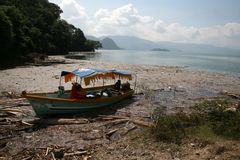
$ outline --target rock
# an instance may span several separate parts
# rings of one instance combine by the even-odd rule
[[[195,144],[194,143],[190,143],[191,147],[195,147]]]
[[[54,75],[53,78],[58,79],[61,77],[58,75]]]
[[[64,152],[62,151],[57,151],[53,152],[55,158],[59,158],[60,159],[64,157]]]
[[[112,151],[114,150],[114,147],[110,146],[106,149]]]

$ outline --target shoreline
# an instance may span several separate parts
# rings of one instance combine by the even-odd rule
[[[51,159],[51,153],[54,154],[60,150],[66,153],[72,152],[87,151],[87,156],[98,157],[103,157],[100,159],[109,159],[109,155],[115,159],[120,155],[125,159],[129,159],[131,157],[124,157],[125,153],[125,149],[121,149],[122,146],[132,146],[127,151],[132,154],[136,152],[141,153],[149,152],[145,155],[136,155],[137,159],[144,157],[146,160],[150,156],[158,159],[160,154],[168,158],[175,152],[167,149],[175,146],[171,144],[167,144],[155,141],[149,137],[147,139],[142,136],[143,127],[125,119],[101,120],[102,115],[108,119],[112,117],[123,117],[137,121],[152,122],[154,114],[158,114],[159,107],[166,107],[169,113],[175,113],[181,111],[188,111],[190,107],[205,100],[210,100],[218,98],[230,98],[231,94],[240,97],[240,82],[239,78],[223,74],[194,71],[179,67],[170,67],[154,65],[134,65],[118,64],[79,60],[66,59],[61,56],[48,57],[52,60],[65,60],[64,64],[54,64],[46,66],[27,66],[4,70],[0,71],[0,109],[9,107],[11,117],[3,117],[1,121],[0,138],[2,138],[0,156],[10,159],[23,159],[31,153],[36,157],[48,158]],[[75,115],[69,118],[74,121],[83,119],[89,123],[84,124],[74,124],[56,125],[36,124],[32,125],[27,123],[37,119],[31,106],[26,99],[17,97],[24,89],[28,92],[43,92],[56,91],[59,83],[59,75],[62,70],[73,70],[77,68],[96,68],[117,69],[129,71],[136,73],[138,78],[137,83],[137,91],[133,98],[125,102],[114,105],[89,115],[85,114]],[[215,149],[217,147],[214,143],[203,147],[198,147],[198,142],[193,142],[186,142],[180,146],[185,154],[181,157],[188,159],[192,157],[199,158],[199,155],[195,155],[195,152],[201,152],[200,158],[206,156],[210,157],[215,154],[209,152],[205,153],[206,149],[211,148]],[[156,149],[146,149],[152,146],[159,146],[164,145],[165,150],[154,147]],[[142,142],[137,145],[133,145],[139,140]],[[142,148],[141,145],[148,146],[147,148]],[[189,147],[194,143],[195,147]],[[216,141],[222,145],[226,144]],[[113,148],[117,148],[120,152],[117,151]],[[57,119],[52,119],[55,123]]]
[[[152,105],[156,106],[159,105],[166,106],[170,109],[181,107],[182,108],[187,108],[196,103],[195,100],[199,98],[220,96],[226,94],[240,95],[240,82],[239,77],[226,74],[202,71],[195,71],[187,68],[174,66],[145,65],[131,64],[128,65],[124,64],[120,64],[81,60],[76,60],[64,58],[64,56],[49,56],[49,61],[65,61],[59,64],[55,63],[51,65],[43,66],[31,66],[19,67],[0,71],[0,82],[0,91],[1,89],[0,97],[9,92],[20,95],[22,91],[32,92],[30,93],[39,92],[49,92],[56,91],[58,87],[60,79],[60,74],[62,70],[70,71],[79,68],[97,68],[116,69],[123,70],[137,74],[137,84],[135,92],[136,95],[142,94],[146,97],[150,97],[154,101],[150,103],[144,101],[142,106],[145,104],[149,106]],[[71,89],[71,83],[65,85],[65,89]],[[148,115],[155,109],[151,109],[149,112],[143,109]],[[134,86],[133,81],[130,86]]]
[[[188,81],[193,87],[195,81],[198,86],[200,84],[207,88],[207,83],[211,83],[215,84],[214,89],[220,92],[224,90],[228,90],[230,88],[230,91],[239,94],[240,92],[240,87],[239,79],[238,75],[233,75],[229,73],[212,72],[192,69],[188,67],[174,66],[148,65],[150,64],[128,64],[118,63],[120,64],[103,62],[71,59],[65,58],[61,56],[49,56],[48,61],[53,62],[57,62],[50,65],[36,65],[38,66],[31,65],[21,66],[14,68],[4,70],[0,70],[0,88],[1,91],[6,91],[11,90],[15,92],[20,93],[24,90],[35,91],[52,91],[55,85],[57,90],[57,88],[59,76],[62,70],[73,70],[77,68],[98,68],[117,69],[124,70],[138,74],[138,82],[142,87],[142,85],[147,86],[153,89],[157,89],[161,88],[159,84],[162,84],[163,87],[176,86],[185,86]],[[228,85],[228,80],[233,86],[228,88],[223,86]],[[40,87],[35,87],[35,90],[31,82],[36,84]],[[221,86],[217,87],[218,80]],[[46,83],[50,83],[53,85],[46,85]],[[216,83],[213,83],[214,79],[216,79]],[[44,80],[42,76],[45,76]],[[40,82],[43,80],[43,83]],[[207,82],[206,84],[203,82]],[[237,88],[239,91],[238,93]]]

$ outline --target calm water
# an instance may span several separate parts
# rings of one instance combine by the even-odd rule
[[[171,52],[153,51],[145,51],[123,50],[99,50],[97,54],[87,56],[86,59],[94,61],[111,62],[121,63],[134,64],[153,64],[171,66],[177,66],[188,67],[191,69],[204,70],[216,72],[221,72],[233,74],[240,75],[240,54],[235,54],[201,53],[189,53],[170,51]]]

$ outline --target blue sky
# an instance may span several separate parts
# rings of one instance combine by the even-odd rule
[[[178,42],[199,43],[210,44],[218,46],[233,48],[240,48],[240,0],[120,0],[71,0],[51,0],[49,1],[59,5],[63,11],[62,18],[82,29],[85,34],[96,36],[111,35],[130,35],[154,41],[169,41]]]

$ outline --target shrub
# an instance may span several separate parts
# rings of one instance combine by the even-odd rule
[[[236,110],[231,110],[230,111],[229,106],[233,104],[227,102],[227,101],[222,100],[219,100],[215,101],[206,101],[202,103],[197,105],[194,107],[195,113],[198,113],[203,123],[209,125],[214,132],[215,134],[229,138],[238,139],[240,139],[240,109],[238,108],[234,109]]]
[[[179,118],[178,119],[177,115],[172,115],[174,116],[169,116],[159,117],[157,123],[156,122],[156,127],[154,127],[152,131],[154,132],[157,139],[163,141],[170,142],[179,143],[180,141],[185,135],[184,129]]]
[[[189,114],[184,113],[180,113],[168,115],[164,113],[166,111],[162,109],[156,109],[158,110],[154,113],[158,113],[157,117],[154,115],[156,125],[150,129],[155,138],[158,140],[166,142],[181,143],[182,139],[188,136],[197,136],[194,138],[201,138],[206,137],[205,140],[213,139],[217,136],[221,136],[233,139],[240,139],[240,112],[239,108],[234,111],[228,109],[229,103],[225,101],[221,100],[215,101],[206,101],[202,103],[198,104],[193,107],[193,112]]]

